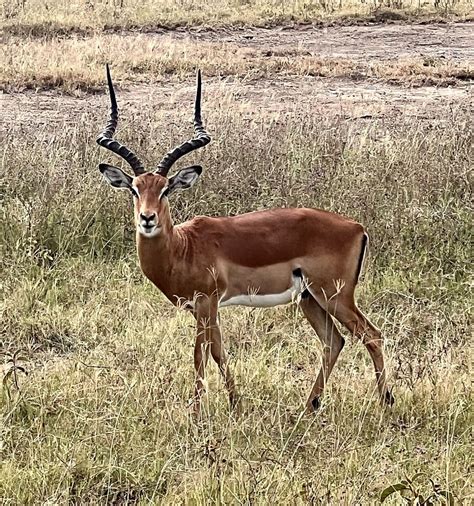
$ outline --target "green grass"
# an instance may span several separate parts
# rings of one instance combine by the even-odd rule
[[[224,335],[245,406],[238,418],[229,412],[225,391],[214,366],[210,364],[203,422],[195,424],[187,412],[193,384],[192,352],[195,326],[190,316],[171,307],[140,274],[134,252],[131,205],[127,194],[114,192],[101,182],[96,164],[109,156],[94,145],[94,137],[104,120],[95,113],[55,130],[53,138],[45,128],[27,134],[14,128],[2,134],[0,233],[0,344],[4,354],[4,381],[0,399],[0,503],[11,504],[119,503],[124,504],[243,504],[378,504],[382,489],[420,471],[417,488],[425,497],[434,491],[432,482],[453,493],[457,503],[473,499],[468,470],[471,464],[472,394],[469,365],[472,361],[470,284],[472,259],[469,185],[473,140],[467,117],[457,109],[444,122],[427,129],[407,118],[389,127],[378,122],[363,130],[333,119],[320,119],[304,108],[279,120],[250,121],[230,106],[205,112],[214,142],[196,157],[206,168],[199,187],[173,199],[173,215],[178,222],[199,214],[222,215],[277,206],[316,206],[344,213],[366,224],[371,236],[371,252],[358,294],[361,306],[384,331],[390,378],[397,404],[386,412],[378,406],[372,364],[364,348],[350,336],[330,381],[321,412],[315,417],[300,416],[319,363],[320,344],[295,307],[265,310],[231,309],[222,311]],[[125,124],[119,135],[152,166],[170,144],[181,140],[187,115],[177,113],[168,131],[162,127],[169,119],[144,109],[133,120],[141,129]],[[8,357],[21,348],[27,376],[18,370],[18,389],[8,373]],[[392,495],[386,504],[400,504],[400,496]]]

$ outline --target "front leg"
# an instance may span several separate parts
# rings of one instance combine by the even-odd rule
[[[204,371],[208,358],[210,349],[213,358],[216,363],[223,378],[229,394],[230,405],[233,407],[237,404],[237,395],[234,380],[227,362],[227,356],[223,345],[218,322],[218,302],[217,297],[213,296],[209,297],[203,296],[197,299],[195,307],[194,315],[197,321],[197,335],[194,353],[194,359],[196,374],[196,378],[194,408],[194,413],[199,416],[202,396],[204,392]]]
[[[205,380],[205,367],[206,367],[209,355],[209,343],[207,335],[203,325],[200,325],[200,320],[198,320],[197,331],[197,336],[194,349],[195,384],[193,408],[193,413],[197,416],[199,416],[201,411],[201,404],[202,396],[205,391],[204,378]]]

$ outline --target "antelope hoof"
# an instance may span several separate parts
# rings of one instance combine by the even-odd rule
[[[392,407],[395,402],[395,400],[392,394],[388,389],[385,393],[383,400],[383,401],[386,405]]]
[[[309,402],[308,402],[307,406],[307,410],[306,410],[308,414],[312,414],[316,413],[319,409],[321,405],[321,401],[320,401],[319,397],[316,397]]]

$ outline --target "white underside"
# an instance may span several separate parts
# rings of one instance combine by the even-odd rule
[[[272,307],[290,303],[296,301],[305,288],[305,284],[299,277],[293,277],[293,285],[288,289],[282,293],[270,294],[259,294],[257,289],[249,288],[248,293],[239,295],[226,299],[224,294],[219,303],[219,307],[223,307],[237,305],[252,307]]]
[[[259,294],[259,288],[249,286],[247,294],[241,294],[228,298],[223,294],[219,301],[219,308],[223,307],[240,305],[241,306],[260,308],[277,306],[299,301],[301,295],[308,287],[307,282],[303,279],[294,275],[292,278],[293,283],[285,292],[270,294]],[[189,300],[184,302],[183,309],[193,310],[195,307],[195,300]]]

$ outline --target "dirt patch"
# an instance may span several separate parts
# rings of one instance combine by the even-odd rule
[[[252,28],[225,30],[188,31],[166,32],[167,36],[196,38],[196,40],[233,43],[243,47],[248,47],[280,53],[297,50],[304,51],[323,57],[338,57],[359,60],[373,59],[378,61],[403,57],[422,56],[460,60],[467,60],[474,64],[474,23],[456,23],[450,24],[415,25],[405,24],[358,26],[336,26],[321,28],[311,26],[285,27],[268,29],[262,28]],[[163,36],[163,34],[149,34],[153,36]]]
[[[379,120],[393,124],[402,115],[428,121],[441,121],[454,111],[473,112],[473,87],[471,81],[458,83],[456,87],[439,88],[432,86],[412,88],[363,79],[357,80],[326,78],[306,76],[287,76],[275,75],[274,79],[246,80],[233,77],[205,79],[205,103],[208,108],[222,107],[263,120],[270,114],[279,115],[297,111],[302,106],[314,109],[314,113],[325,117],[334,116],[353,121]],[[441,58],[474,64],[474,23],[459,23],[450,25],[393,25],[332,27],[323,29],[304,27],[296,29],[247,29],[226,31],[174,32],[173,37],[191,37],[197,40],[229,42],[267,52],[269,59],[277,54],[291,59],[292,51],[307,51],[324,56],[379,62],[388,59],[423,55],[427,58]],[[27,130],[42,127],[52,131],[69,118],[80,122],[83,115],[103,113],[108,103],[103,95],[78,98],[59,95],[55,92],[0,94],[0,132],[19,126]],[[172,113],[185,104],[191,104],[195,84],[191,79],[185,83],[168,82],[160,84],[141,85],[119,90],[119,100],[124,117],[138,117],[144,105]],[[148,37],[162,37],[159,33]]]

